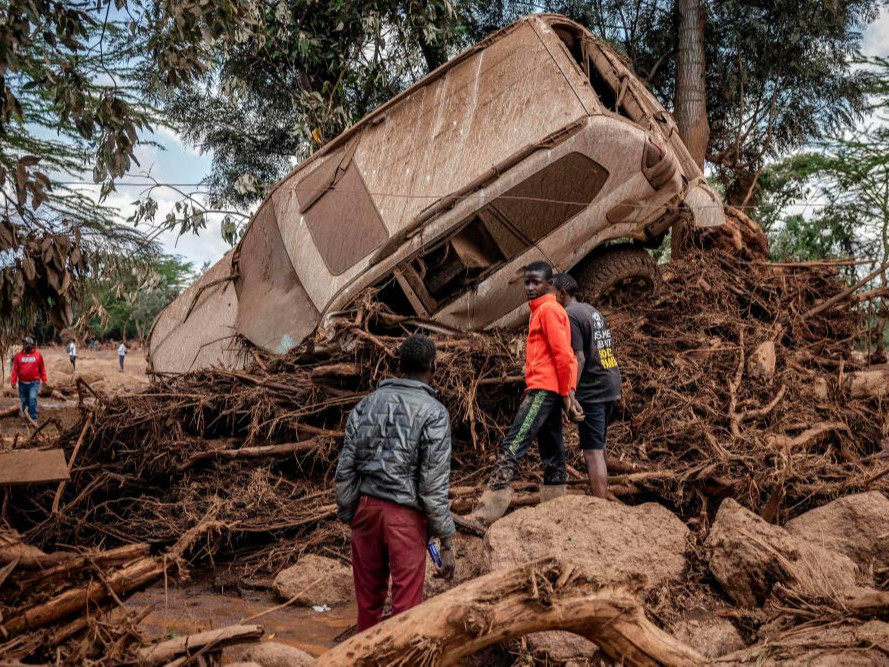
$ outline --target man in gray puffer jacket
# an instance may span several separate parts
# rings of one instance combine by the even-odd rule
[[[451,447],[449,415],[430,386],[436,351],[433,342],[426,336],[412,335],[404,341],[398,351],[402,378],[384,380],[376,391],[362,400],[349,415],[343,447],[336,470],[336,495],[339,519],[352,525],[352,564],[358,611],[358,630],[362,631],[381,620],[391,573],[393,615],[422,603],[427,539],[431,534],[440,538],[442,559],[441,576],[452,578],[455,566],[452,541],[455,529],[448,505]]]

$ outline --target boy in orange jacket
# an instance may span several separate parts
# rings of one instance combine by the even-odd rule
[[[570,323],[565,309],[560,305],[554,292],[552,265],[538,260],[526,266],[524,277],[525,292],[531,309],[525,363],[526,391],[515,418],[502,444],[494,472],[478,504],[468,519],[488,526],[504,514],[510,503],[512,494],[510,483],[516,472],[519,462],[533,440],[536,436],[545,467],[541,498],[542,502],[565,494],[567,478],[563,443],[562,413],[576,418],[578,409],[574,394],[577,377],[577,360],[571,345]]]

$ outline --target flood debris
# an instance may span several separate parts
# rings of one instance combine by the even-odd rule
[[[227,627],[174,638],[147,646],[139,650],[136,655],[137,664],[149,666],[166,665],[174,661],[182,661],[178,664],[185,664],[188,659],[202,657],[212,653],[220,653],[223,648],[235,644],[240,644],[257,641],[265,634],[262,627],[258,625],[234,625]]]
[[[95,660],[97,664],[118,664],[130,658],[142,642],[136,626],[149,610],[127,610],[121,601],[165,574],[164,559],[150,556],[148,544],[133,544],[106,550],[45,553],[22,542],[17,532],[5,530],[0,535],[0,655],[6,660],[27,660],[33,662],[56,660],[66,664],[77,664],[85,660]]]
[[[551,557],[494,572],[459,586],[347,640],[319,657],[315,664],[322,666],[387,664],[396,665],[434,664],[454,664],[487,646],[532,632],[553,629],[568,630],[594,641],[610,658],[627,665],[705,665],[708,660],[646,619],[639,598],[619,587],[604,586],[595,576],[588,576],[582,567]]]
[[[0,487],[62,481],[67,480],[69,476],[64,451],[60,449],[39,450],[35,449],[19,450],[0,452]]]
[[[886,403],[870,393],[850,393],[848,375],[869,372],[867,350],[871,326],[846,288],[841,263],[771,264],[759,252],[754,229],[732,216],[728,228],[694,233],[683,257],[659,268],[661,287],[649,301],[617,306],[607,312],[625,381],[623,410],[611,431],[609,492],[630,507],[587,512],[617,535],[624,509],[631,514],[656,501],[664,525],[677,524],[676,559],[667,584],[646,589],[630,578],[614,583],[621,603],[689,642],[681,647],[709,657],[739,648],[730,641],[700,642],[681,629],[702,615],[714,615],[734,625],[751,653],[732,653],[741,664],[756,655],[789,655],[788,663],[812,650],[818,633],[796,640],[800,625],[840,624],[842,642],[859,636],[853,624],[878,633],[889,609],[886,566],[877,539],[885,539],[880,516],[889,485],[884,426],[889,420]],[[103,397],[83,407],[81,419],[55,442],[69,458],[78,450],[65,488],[36,486],[8,498],[7,517],[31,548],[63,543],[106,550],[147,542],[158,552],[173,549],[193,568],[209,562],[234,561],[245,580],[267,580],[312,554],[347,559],[348,529],[335,521],[332,476],[345,418],[352,406],[394,369],[395,352],[404,332],[426,322],[391,311],[372,289],[355,302],[332,333],[338,344],[325,352],[307,342],[283,356],[253,348],[241,369],[208,369],[178,377],[162,377],[138,396]],[[522,337],[509,331],[433,333],[440,355],[435,387],[452,415],[453,439],[452,511],[468,511],[488,476],[501,436],[521,395]],[[540,481],[534,460],[526,462],[515,485],[515,507],[538,505]],[[578,472],[566,498],[523,511],[546,514],[560,503],[597,503],[579,496],[585,483]],[[774,372],[763,374],[749,361],[774,342]],[[535,616],[533,625],[515,626],[513,635],[567,629]],[[582,469],[580,454],[568,439],[569,465]],[[457,555],[479,553],[466,534]],[[449,593],[436,584],[430,604]],[[74,635],[80,643],[93,636],[83,627]],[[867,522],[864,534],[851,529],[854,521]],[[529,640],[517,652],[542,649]],[[528,609],[541,610],[540,603],[522,598]],[[506,515],[504,527],[518,522]]]
[[[660,586],[680,583],[687,566],[686,552],[690,532],[683,522],[663,506],[653,502],[630,506],[581,495],[569,495],[534,507],[522,508],[494,523],[485,535],[484,544],[488,571],[501,570],[549,555],[556,555],[579,567],[602,584],[615,583],[640,594]],[[564,632],[531,633],[526,638],[529,650],[533,655],[545,655],[549,661],[587,660],[595,658],[599,652],[598,646],[583,637]]]

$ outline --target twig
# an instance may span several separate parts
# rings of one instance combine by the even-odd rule
[[[840,301],[847,298],[851,295],[858,289],[869,282],[873,278],[889,268],[889,261],[886,261],[873,271],[856,283],[817,306],[808,311],[801,316],[800,320],[803,321],[823,312]]]
[[[322,581],[324,577],[320,577],[305,587],[286,601],[276,606],[242,619],[238,622],[242,624],[253,621],[264,616],[282,609],[288,607],[317,584]]]

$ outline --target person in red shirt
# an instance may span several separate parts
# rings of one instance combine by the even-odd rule
[[[23,339],[23,349],[14,356],[11,375],[11,383],[14,390],[18,383],[18,390],[21,403],[22,418],[27,413],[32,421],[36,423],[38,416],[38,395],[41,382],[46,383],[47,379],[44,361],[40,352],[36,350],[33,338],[27,337]]]
[[[537,437],[541,458],[545,466],[541,502],[565,494],[567,477],[563,442],[562,413],[576,419],[578,409],[574,394],[577,377],[577,359],[571,346],[570,325],[566,311],[559,303],[554,292],[552,265],[539,261],[527,265],[524,275],[524,287],[531,311],[526,349],[525,379],[526,391],[515,418],[501,446],[495,469],[478,504],[467,519],[487,526],[503,515],[508,507],[512,496],[510,483],[516,472],[519,460],[523,457],[532,441]]]

